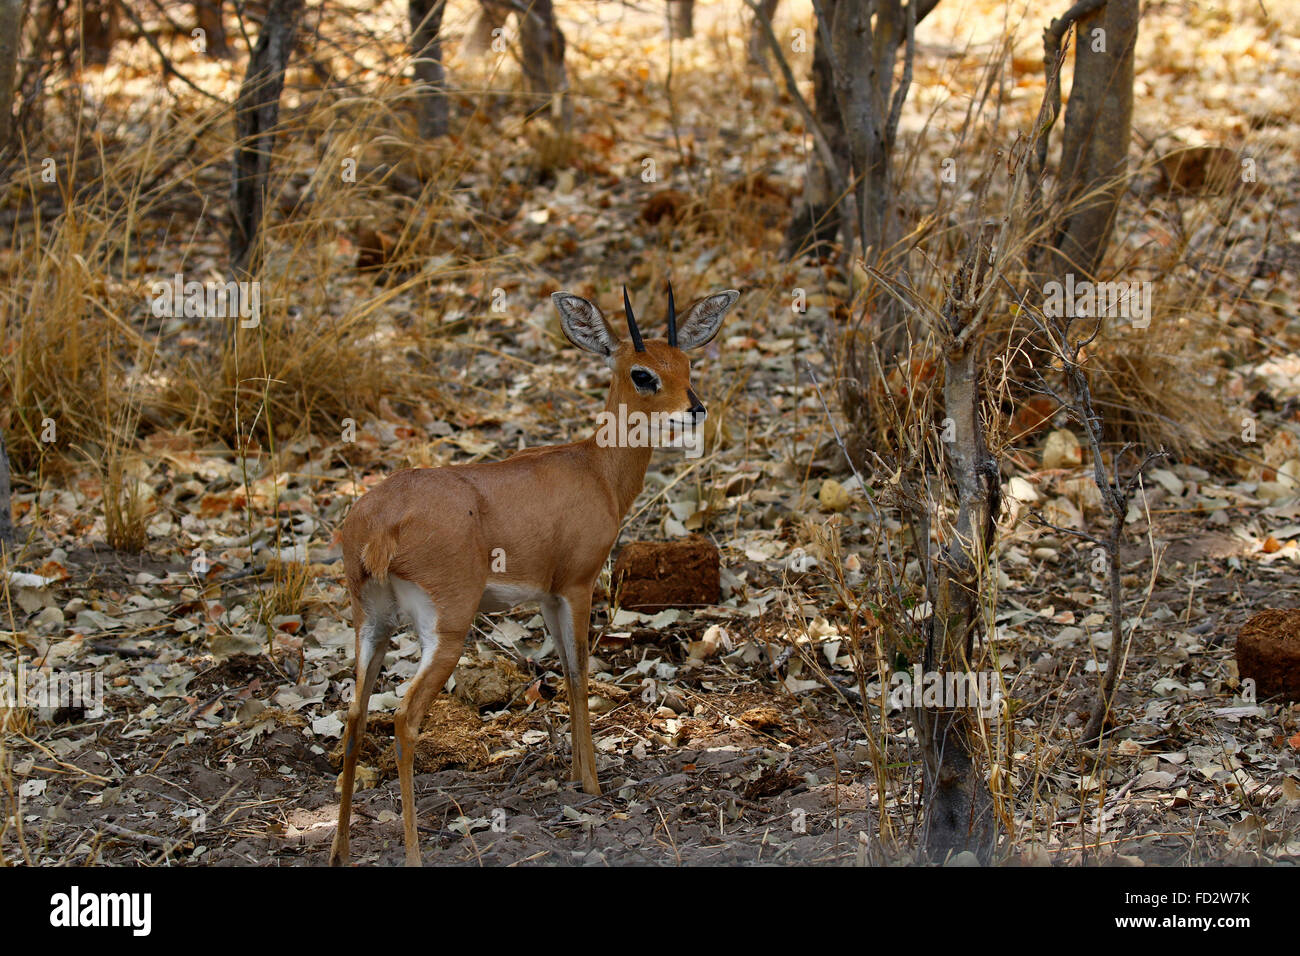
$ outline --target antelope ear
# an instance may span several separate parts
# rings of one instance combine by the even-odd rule
[[[678,347],[683,350],[697,349],[707,344],[717,335],[725,315],[739,298],[740,293],[735,290],[727,290],[701,298],[689,308],[683,320],[679,323],[678,336]]]
[[[565,292],[552,293],[552,299],[561,318],[561,327],[567,339],[577,347],[609,359],[617,348],[619,342],[598,307],[582,297]]]

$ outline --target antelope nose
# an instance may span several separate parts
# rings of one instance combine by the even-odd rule
[[[705,407],[693,390],[688,388],[688,392],[687,396],[691,404],[688,409],[688,413],[697,421],[702,421],[707,417],[707,412]]]

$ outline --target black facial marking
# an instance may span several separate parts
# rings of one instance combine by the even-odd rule
[[[630,374],[631,379],[634,385],[638,390],[645,391],[657,391],[659,386],[659,381],[657,376],[647,370],[640,368],[634,368]]]

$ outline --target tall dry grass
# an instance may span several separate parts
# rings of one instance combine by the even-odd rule
[[[413,134],[400,38],[380,42],[371,35],[359,57],[384,66],[352,84],[323,89],[306,67],[293,68],[280,127],[265,233],[268,265],[260,276],[261,321],[247,329],[231,319],[154,316],[152,286],[180,273],[186,281],[223,282],[227,168],[234,145],[229,114],[194,95],[153,111],[126,104],[131,124],[102,102],[92,130],[54,118],[20,159],[4,202],[12,212],[12,252],[2,260],[6,281],[0,292],[0,397],[8,411],[9,449],[18,478],[35,484],[82,467],[87,457],[100,463],[111,539],[135,546],[138,503],[125,460],[144,453],[137,441],[157,429],[188,430],[198,441],[260,451],[309,433],[336,440],[345,419],[360,420],[377,409],[380,397],[414,403],[437,389],[446,287],[469,287],[502,262],[490,230],[479,229],[477,254],[456,254],[463,230],[475,230],[473,211],[452,203],[452,188],[477,159],[474,141],[423,143]],[[377,272],[359,273],[355,267],[365,231],[387,230],[395,237]],[[54,153],[59,180],[52,184],[42,180],[46,153]],[[483,137],[496,135],[491,123],[471,125]]]

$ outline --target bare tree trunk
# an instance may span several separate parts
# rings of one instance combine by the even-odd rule
[[[832,90],[838,106],[856,188],[859,221],[854,224],[863,255],[871,262],[879,258],[883,242],[885,214],[889,196],[888,190],[892,141],[886,145],[886,106],[893,83],[893,68],[898,42],[900,0],[840,0],[830,21],[831,54],[834,65]]]
[[[857,247],[869,265],[879,264],[892,244],[892,157],[903,104],[910,87],[916,25],[936,7],[939,0],[911,0],[905,7],[901,0],[814,0],[817,18],[813,68],[815,104],[810,110],[802,101],[764,8],[748,0],[758,26],[782,69],[788,91],[799,104],[818,148],[805,181],[804,194],[786,234],[782,252],[788,257],[822,247],[841,235],[845,270]],[[863,337],[856,328],[848,332],[848,362],[840,383],[841,399],[853,425],[851,443],[863,447],[864,436],[870,432],[870,384],[876,377],[877,363],[858,364],[876,349],[890,365],[909,341],[906,315],[891,298],[867,303],[863,314],[871,314],[872,326]],[[900,76],[895,83],[894,70],[900,44],[905,52]],[[896,272],[906,264],[897,260],[887,267]]]
[[[854,222],[840,212],[825,213],[828,198],[832,207],[847,203],[848,196],[826,197],[823,192],[828,177],[814,169],[806,184],[807,194],[787,234],[786,252],[796,252],[810,232],[805,223],[822,222],[815,235],[819,239],[829,230],[832,218],[850,251],[855,243],[869,260],[876,261],[890,244],[888,224],[894,198],[892,190],[892,157],[902,106],[910,86],[915,26],[937,6],[938,0],[915,0],[905,5],[900,0],[816,0],[817,34],[814,49],[815,117],[843,163],[839,179],[850,184],[857,216]],[[906,49],[902,74],[896,84],[894,74],[899,46]],[[893,313],[892,302],[886,312]]]
[[[102,65],[107,63],[119,34],[118,9],[118,0],[81,0],[76,4],[80,9],[80,39],[84,49],[84,63]]]
[[[261,262],[261,230],[282,90],[303,0],[270,0],[268,10],[235,105],[236,145],[232,167],[231,225],[229,246],[232,268],[236,274],[256,274]]]
[[[925,671],[943,674],[944,686],[949,686],[948,674],[964,675],[972,671],[973,640],[981,622],[981,599],[989,549],[993,546],[1000,495],[997,461],[989,453],[980,412],[981,375],[977,357],[979,337],[972,328],[979,320],[981,292],[989,282],[987,239],[978,238],[953,282],[944,317],[948,325],[945,344],[944,410],[952,424],[954,439],[948,443],[949,470],[958,494],[958,516],[937,567],[933,614],[925,654]],[[984,863],[990,860],[997,833],[991,799],[977,763],[978,726],[974,707],[943,706],[935,708],[917,707],[912,711],[922,752],[925,793],[924,845],[931,860],[942,861],[953,853],[970,850]]]
[[[669,37],[675,39],[689,38],[694,36],[693,20],[694,0],[667,0],[667,10]]]
[[[566,130],[571,126],[572,108],[567,95],[568,84],[564,61],[565,51],[565,39],[556,21],[552,0],[524,0],[530,7],[528,14],[520,13],[519,18],[523,71],[527,89],[532,93],[551,98],[551,116]]]
[[[779,0],[759,0],[759,11],[751,22],[748,46],[748,57],[750,64],[761,65],[765,63],[766,42],[762,25],[759,18],[764,18],[770,23],[775,16],[778,6]]]
[[[24,6],[23,0],[0,0],[0,154],[6,153],[15,138],[15,120],[13,114],[18,61],[20,52]]]
[[[430,139],[442,137],[448,132],[449,116],[445,85],[445,73],[442,61],[440,32],[446,0],[409,0],[408,10],[411,32],[410,47],[415,58],[414,71],[418,86],[418,131],[421,138]]]
[[[1075,74],[1066,111],[1058,197],[1065,216],[1053,244],[1056,251],[1054,273],[1078,272],[1094,276],[1112,235],[1118,205],[1125,189],[1124,175],[1131,134],[1133,101],[1134,53],[1140,17],[1139,0],[1108,0],[1103,7],[1079,18],[1076,25]]]
[[[786,232],[783,256],[790,259],[804,254],[818,254],[824,246],[833,243],[841,228],[840,196],[834,185],[836,180],[819,151],[813,151],[802,196]],[[839,167],[837,171],[846,177],[850,166],[849,152],[833,89],[834,79],[829,51],[820,34],[813,39],[814,114],[826,135]],[[830,17],[841,0],[822,0],[820,6],[821,14]],[[762,25],[756,22],[754,28],[762,32]],[[777,0],[769,0],[774,8]]]
[[[223,18],[223,0],[194,0],[193,7],[197,27],[205,31],[206,51],[211,56],[223,59],[229,58],[231,54]]]
[[[0,431],[0,552],[12,552],[15,540],[14,527],[12,519],[11,496],[10,467],[4,435]]]
[[[494,32],[504,27],[509,13],[509,9],[487,0],[480,0],[477,10],[463,42],[463,49],[466,54],[481,55],[492,50],[494,40],[500,35]]]

